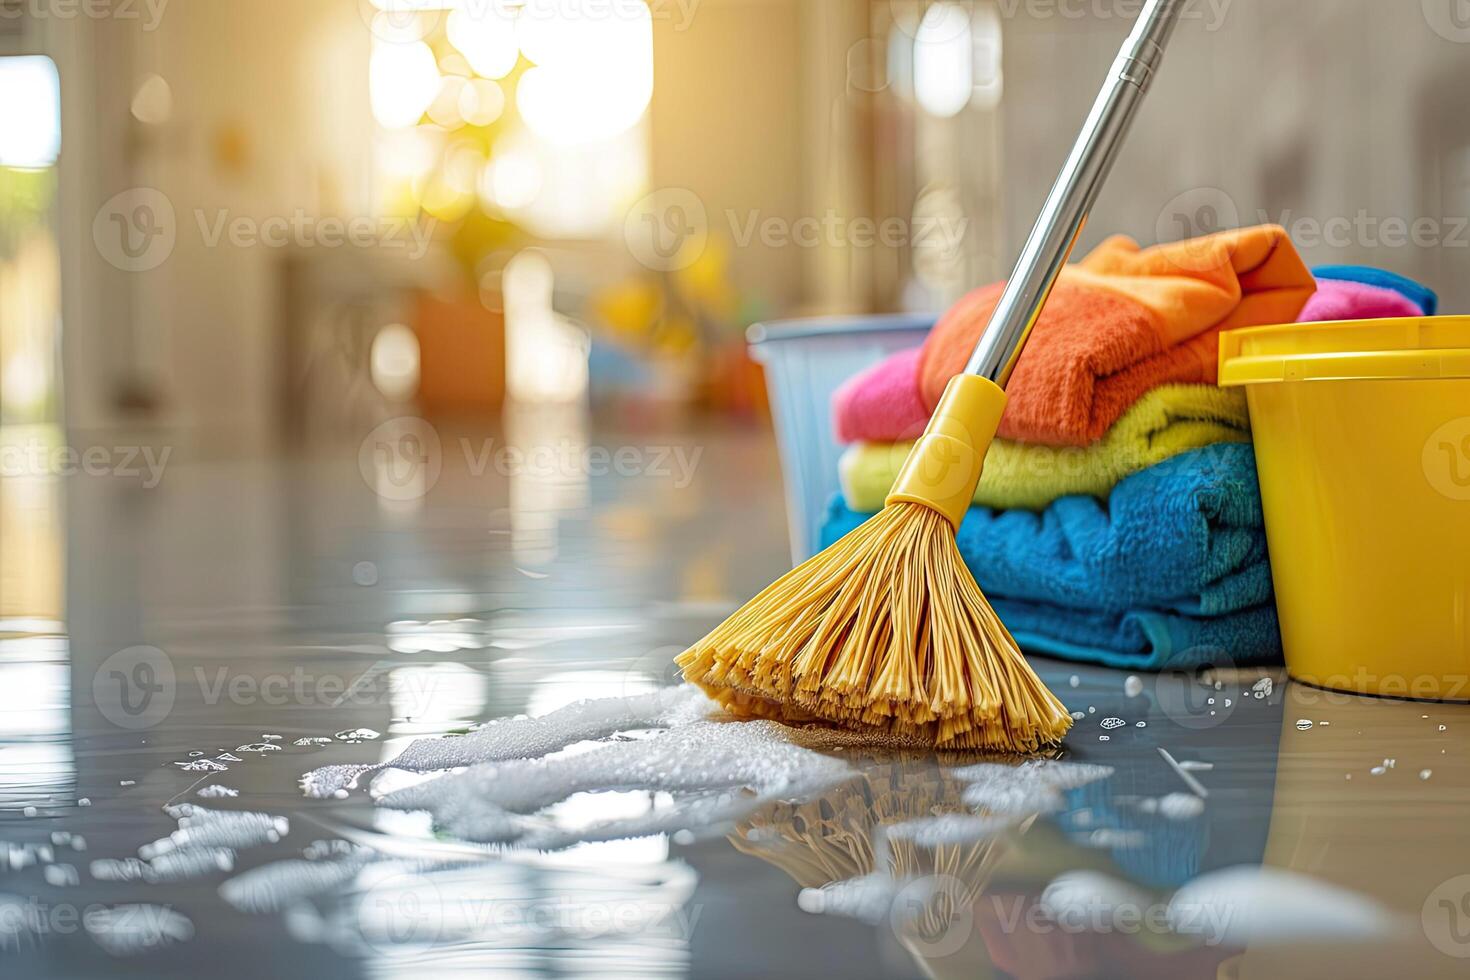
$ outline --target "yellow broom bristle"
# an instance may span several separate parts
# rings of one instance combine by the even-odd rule
[[[1030,753],[1060,742],[1073,722],[1068,712],[1034,672],[980,590],[958,551],[954,528],[941,513],[920,504],[897,501],[826,550],[776,581],[676,659],[686,678],[704,689],[734,715],[798,722],[821,720],[856,729],[886,733],[941,748]]]

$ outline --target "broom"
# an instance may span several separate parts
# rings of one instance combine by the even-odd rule
[[[1071,716],[1030,667],[962,560],[954,535],[970,504],[1005,407],[1004,385],[1077,239],[1159,63],[1184,0],[1148,0],[1117,58],[1030,236],[965,373],[953,379],[896,480],[882,512],[763,591],[676,659],[686,679],[698,685],[735,715],[798,722],[818,720],[944,748],[1031,752],[1058,743],[1071,726]]]

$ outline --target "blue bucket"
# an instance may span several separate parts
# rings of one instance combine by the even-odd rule
[[[821,523],[831,496],[839,491],[838,464],[842,449],[834,437],[830,407],[832,395],[850,377],[899,351],[920,345],[938,318],[933,314],[899,314],[878,316],[805,319],[756,324],[747,333],[752,357],[764,366],[783,473],[793,564],[798,564],[819,550]]]

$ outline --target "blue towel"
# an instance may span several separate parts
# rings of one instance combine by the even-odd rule
[[[1257,663],[1278,661],[1281,655],[1259,492],[1251,446],[1226,444],[1186,453],[1121,480],[1105,504],[1087,496],[1059,499],[1042,513],[972,508],[956,537],[963,557],[1024,650],[1144,670],[1218,662]],[[852,513],[839,498],[832,503],[823,532],[824,547],[858,526],[868,515]]]
[[[1141,610],[1117,615],[1089,612],[1036,603],[1006,599],[990,595],[992,605],[1023,651],[1138,671],[1185,670],[1212,664],[1254,665],[1280,663],[1283,655],[1275,605],[1270,603],[1218,617],[1199,618],[1166,611]]]
[[[1377,268],[1362,266],[1332,265],[1317,267],[1312,270],[1315,278],[1354,282],[1391,290],[1399,293],[1420,307],[1426,315],[1434,316],[1438,308],[1438,296],[1433,290],[1411,279]]]
[[[1269,602],[1272,594],[1265,531],[1252,449],[1249,445],[1221,444],[1182,454],[1119,481],[1106,503],[1089,496],[1062,497],[1042,512],[971,508],[957,535],[961,552],[988,594],[1088,611],[1119,613],[1145,608],[1163,609],[1195,616],[1218,616]],[[823,534],[824,547],[858,526],[869,515],[852,513],[839,498],[832,502]]]

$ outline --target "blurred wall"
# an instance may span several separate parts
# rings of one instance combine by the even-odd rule
[[[711,236],[729,247],[734,281],[774,315],[868,309],[865,269],[873,251],[845,246],[801,247],[758,231],[764,222],[775,220],[785,229],[800,220],[832,213],[849,217],[871,213],[870,192],[871,147],[863,113],[865,98],[853,99],[848,76],[848,53],[868,32],[868,0],[700,0],[687,22],[674,18],[655,21],[655,92],[650,111],[650,187],[691,190],[702,202]]]
[[[147,420],[193,435],[193,444],[225,450],[270,444],[280,409],[281,249],[208,243],[220,219],[372,214],[373,131],[366,72],[372,37],[358,2],[189,0],[169,4],[156,30],[141,31],[137,22],[77,19],[53,23],[49,40],[65,79],[62,218],[67,290],[64,309],[67,418],[72,428],[95,429]],[[870,213],[871,144],[845,72],[850,46],[867,33],[868,0],[701,0],[685,6],[661,4],[655,23],[655,95],[648,114],[649,188],[687,188],[700,197],[711,234],[728,245],[733,280],[755,309],[769,314],[870,308],[866,268],[872,252],[844,247],[737,245],[733,236],[769,218],[789,224],[830,209],[847,216]],[[93,220],[113,196],[133,188],[157,190],[172,208],[176,239],[166,263],[145,271],[119,269],[93,244]],[[138,84],[154,74],[167,81],[172,113],[164,123],[144,124],[128,111]],[[604,266],[629,263],[618,240],[606,255]]]
[[[297,0],[194,0],[169,4],[155,31],[118,19],[53,21],[50,42],[63,76],[62,232],[67,289],[64,303],[67,416],[73,428],[102,428],[127,420],[132,398],[156,399],[151,416],[161,423],[230,445],[261,445],[270,434],[280,299],[274,275],[284,250],[211,241],[220,219],[368,214],[370,153],[364,135],[372,131],[364,75],[370,36],[353,3],[302,3]],[[140,272],[117,268],[93,243],[93,221],[106,201],[131,188],[156,189],[171,206],[176,237],[171,256],[155,268]],[[128,111],[137,87],[150,74],[164,78],[172,97],[172,112],[165,122],[144,125]]]
[[[1441,292],[1446,312],[1470,310],[1470,113],[1463,108],[1470,85],[1470,44],[1453,42],[1434,30],[1420,3],[1373,0],[1224,1],[1219,21],[1205,4],[1189,4],[1202,17],[1183,22],[1080,247],[1089,248],[1108,232],[1121,231],[1149,243],[1222,224],[1284,223],[1311,264],[1367,263],[1425,280]],[[1005,20],[1004,219],[1008,255],[1015,255],[1129,25],[1125,19],[1029,17],[1023,13]],[[1401,233],[1420,220],[1420,246]],[[1114,9],[1114,4],[1083,5],[1085,9]]]
[[[171,3],[155,32],[129,21],[79,18],[40,25],[63,76],[64,124],[61,207],[66,418],[77,429],[119,425],[142,393],[154,399],[152,419],[221,446],[267,444],[280,406],[281,249],[206,244],[200,225],[236,217],[372,214],[372,126],[365,73],[372,38],[356,2],[191,0]],[[1125,0],[1065,4],[972,0],[1000,15],[1005,86],[998,106],[973,104],[952,118],[927,118],[901,90],[903,37],[893,44],[894,17],[909,17],[910,0],[702,0],[655,18],[655,90],[648,117],[650,188],[687,188],[700,199],[711,234],[729,244],[733,280],[760,316],[942,305],[969,286],[1005,273],[1128,25]],[[1216,1],[1184,24],[1082,245],[1121,230],[1147,243],[1234,224],[1282,220],[1311,262],[1370,262],[1423,279],[1443,291],[1450,312],[1469,303],[1470,120],[1461,107],[1470,69],[1470,47],[1435,32],[1419,4],[1372,0]],[[969,220],[963,251],[916,289],[918,255],[840,241],[811,248],[729,240],[764,220],[911,216],[932,205]],[[106,201],[129,188],[156,188],[172,207],[178,237],[168,261],[148,272],[119,269],[93,243],[94,220]],[[173,102],[167,122],[143,124],[128,112],[138,84],[154,73],[167,81]],[[589,251],[593,268],[631,264],[619,241]],[[1430,245],[1397,240],[1392,232],[1422,219]]]

